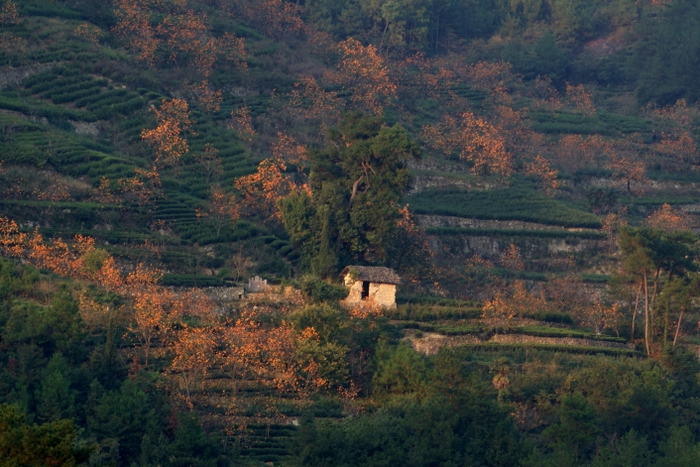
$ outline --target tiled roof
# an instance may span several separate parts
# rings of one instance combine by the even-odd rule
[[[400,284],[401,280],[400,277],[393,269],[385,267],[361,266],[347,266],[339,275],[343,277],[352,272],[356,274],[357,280],[366,281],[377,283],[394,284]]]

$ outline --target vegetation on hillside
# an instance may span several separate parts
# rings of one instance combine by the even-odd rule
[[[0,464],[77,466],[280,465],[449,465],[530,466],[695,465],[700,449],[698,333],[698,123],[698,6],[677,0],[110,0],[0,0]],[[390,266],[402,275],[397,309],[379,309],[370,301],[350,309],[339,304],[348,292],[336,276],[347,264]],[[260,275],[272,285],[262,294],[241,293],[247,279]]]

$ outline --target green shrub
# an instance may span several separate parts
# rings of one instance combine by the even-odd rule
[[[341,285],[331,284],[315,276],[310,275],[306,275],[301,278],[300,283],[302,293],[317,303],[326,302],[336,302],[342,300],[347,296],[349,291],[346,287]]]

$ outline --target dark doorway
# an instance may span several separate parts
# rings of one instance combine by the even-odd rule
[[[368,297],[369,295],[369,288],[370,282],[368,281],[363,281],[362,287],[361,298],[363,299]]]

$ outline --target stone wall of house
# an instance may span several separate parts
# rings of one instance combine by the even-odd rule
[[[257,276],[249,279],[248,288],[247,287],[248,292],[254,293],[258,293],[267,291],[269,287],[267,281]]]
[[[390,284],[370,283],[369,290],[369,295],[368,299],[376,304],[384,307],[395,308],[396,306],[395,300],[396,294],[396,285]],[[355,281],[349,288],[349,293],[343,302],[347,305],[353,305],[362,302],[362,281]]]
[[[384,307],[395,308],[396,304],[395,300],[396,294],[396,285],[392,284],[382,284],[370,283],[369,292],[369,298],[379,305]]]
[[[359,303],[361,301],[362,287],[362,281],[354,281],[349,287],[349,292],[348,296],[344,299],[344,303],[351,305]]]

